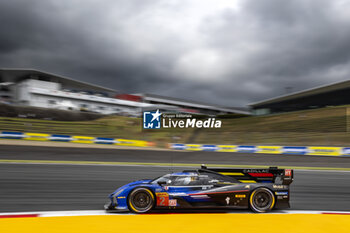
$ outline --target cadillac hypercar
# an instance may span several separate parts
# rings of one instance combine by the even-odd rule
[[[109,195],[109,201],[105,206],[106,211],[131,211],[137,213],[143,213],[158,209],[197,209],[220,208],[250,208],[252,211],[260,213],[268,212],[274,209],[290,208],[290,191],[289,187],[293,180],[293,169],[279,169],[276,167],[272,167],[264,169],[254,169],[250,168],[244,169],[208,168],[203,165],[200,169],[194,170],[186,170],[176,173],[167,174],[154,179],[148,179],[136,181],[123,186],[119,188]]]

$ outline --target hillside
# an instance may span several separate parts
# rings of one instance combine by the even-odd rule
[[[142,130],[142,124],[141,119],[118,116],[111,116],[89,121],[59,121],[4,117],[0,117],[0,130],[5,131],[36,132],[55,134],[80,135],[102,137],[133,139],[141,139],[155,142],[160,146],[164,146],[169,142],[193,143],[208,144],[258,144],[311,145],[347,145],[350,141],[348,123],[348,106],[341,106],[339,107],[332,107],[266,116],[255,116],[236,118],[232,119],[226,118],[222,118],[222,129],[178,129]]]

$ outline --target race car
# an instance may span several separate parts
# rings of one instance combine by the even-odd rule
[[[259,213],[269,212],[273,209],[290,208],[290,194],[289,187],[293,180],[293,169],[279,169],[276,167],[270,167],[266,169],[250,169],[252,168],[243,169],[208,168],[202,165],[201,169],[193,170],[186,170],[182,172],[167,174],[152,180],[141,180],[130,183],[119,188],[109,195],[110,202],[105,205],[106,211],[131,211],[135,213],[145,213],[157,209],[190,209],[227,208],[249,208],[253,211]]]

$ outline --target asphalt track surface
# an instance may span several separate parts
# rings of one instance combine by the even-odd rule
[[[153,178],[172,171],[182,171],[180,167],[125,166],[83,165],[28,164],[0,164],[0,212],[38,211],[61,210],[95,210],[102,209],[103,205],[107,200],[107,195],[117,187],[135,180],[146,178]],[[350,168],[350,158],[339,158],[317,156],[275,155],[226,153],[180,152],[125,150],[84,149],[65,148],[13,146],[0,146],[0,159],[19,160],[56,160],[79,161],[106,161],[129,162],[200,163],[260,165],[273,165],[323,167],[337,167]],[[291,210],[329,210],[350,211],[350,172],[338,171],[296,170],[295,179],[291,187]]]
[[[207,152],[167,151],[135,150],[83,148],[55,147],[27,146],[0,145],[0,159],[36,160],[55,160],[78,161],[134,162],[149,162],[172,163],[221,164],[247,165],[284,166],[315,167],[331,167],[350,168],[350,157],[307,156],[305,155],[281,155],[245,153],[219,152]]]

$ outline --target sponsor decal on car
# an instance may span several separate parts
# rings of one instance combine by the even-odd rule
[[[246,198],[246,195],[242,194],[238,194],[234,196],[237,198]]]
[[[156,193],[157,205],[158,206],[168,206],[169,204],[169,197],[168,193],[162,192],[160,193]]]
[[[273,185],[273,188],[278,189],[288,189],[288,186],[284,185]]]
[[[291,176],[291,169],[285,169],[285,176]]]
[[[169,200],[169,204],[168,202],[169,206],[177,206],[177,200],[175,199]]]
[[[288,192],[275,192],[276,195],[288,195]]]
[[[245,169],[244,168],[243,173],[268,173],[269,171],[269,169]]]
[[[164,192],[159,192],[161,193],[156,193],[157,205],[158,206],[177,206],[177,200],[175,199],[169,199],[169,194]]]

